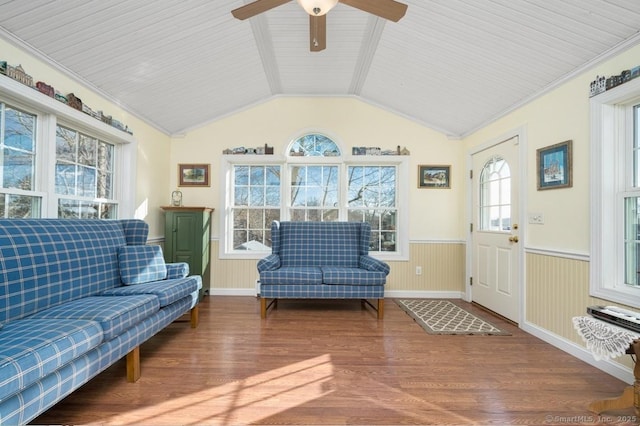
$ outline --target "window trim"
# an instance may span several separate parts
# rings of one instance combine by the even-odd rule
[[[36,141],[36,187],[32,194],[42,196],[41,217],[57,217],[57,199],[55,193],[53,174],[55,170],[55,131],[57,123],[116,145],[116,149],[114,166],[118,172],[114,191],[115,197],[118,201],[118,218],[132,218],[135,214],[136,189],[130,187],[130,182],[136,182],[137,158],[137,141],[132,135],[100,121],[12,79],[2,77],[0,81],[0,97],[3,102],[36,114],[37,118]]]
[[[390,261],[409,261],[409,190],[408,185],[403,185],[402,182],[409,182],[409,156],[356,156],[343,154],[339,157],[303,157],[299,158],[276,155],[222,155],[219,180],[225,184],[224,190],[220,192],[220,205],[224,206],[223,212],[220,216],[220,243],[219,258],[224,259],[260,259],[265,257],[265,252],[229,252],[228,247],[229,231],[232,227],[233,220],[230,209],[233,193],[231,185],[231,176],[234,165],[242,164],[253,165],[281,165],[284,174],[289,174],[286,168],[293,164],[336,164],[344,170],[349,166],[354,166],[371,164],[392,165],[397,166],[398,198],[398,243],[396,252],[381,252],[371,253],[377,258]],[[281,199],[283,204],[287,198],[287,185],[281,185]]]
[[[630,164],[631,156],[625,155],[629,150],[632,139],[628,136],[634,125],[628,122],[631,116],[628,112],[632,105],[640,101],[640,79],[635,79],[591,98],[590,103],[591,126],[590,165],[591,254],[590,259],[590,295],[596,297],[634,307],[640,307],[640,288],[632,288],[624,285],[624,196],[629,191],[628,177],[631,172]]]

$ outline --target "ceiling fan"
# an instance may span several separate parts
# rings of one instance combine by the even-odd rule
[[[385,19],[396,22],[404,16],[407,9],[407,5],[393,0],[296,0],[310,16],[310,51],[315,52],[326,49],[326,13],[334,7],[339,2],[364,11]],[[286,3],[292,0],[256,0],[236,9],[231,12],[234,17],[241,20],[247,19]]]

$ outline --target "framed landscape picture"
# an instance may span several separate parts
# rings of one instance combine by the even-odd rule
[[[451,165],[419,165],[418,178],[418,188],[450,188],[450,173]]]
[[[199,186],[210,187],[210,164],[179,164],[179,186]]]
[[[543,148],[537,150],[537,189],[542,190],[572,187],[572,140],[568,140],[560,143]]]

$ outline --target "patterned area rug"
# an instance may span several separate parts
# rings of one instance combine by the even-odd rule
[[[444,300],[418,299],[400,299],[396,301],[400,308],[407,312],[426,332],[431,334],[484,335],[510,335],[510,333],[503,331],[490,323],[476,316],[451,302]]]

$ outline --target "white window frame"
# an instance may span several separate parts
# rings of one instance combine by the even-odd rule
[[[220,204],[223,208],[220,217],[220,226],[221,232],[219,258],[224,259],[259,259],[264,257],[269,251],[233,251],[230,247],[230,233],[233,228],[233,218],[231,214],[231,209],[233,194],[232,180],[233,166],[238,164],[247,165],[280,165],[283,173],[281,180],[281,220],[288,220],[288,211],[287,207],[290,203],[289,186],[285,183],[290,181],[289,168],[292,164],[306,165],[321,164],[337,164],[340,168],[340,220],[346,220],[346,193],[343,180],[348,166],[371,165],[381,165],[396,166],[398,171],[396,179],[398,183],[397,193],[398,213],[397,222],[399,226],[397,237],[397,250],[393,252],[376,252],[371,254],[378,258],[390,261],[407,261],[409,257],[409,189],[405,183],[409,181],[409,156],[364,156],[343,155],[339,157],[286,157],[278,155],[223,155],[221,160],[220,175],[220,182],[224,182],[225,186],[221,192]]]
[[[132,188],[131,182],[136,182],[137,154],[137,142],[133,135],[115,128],[18,82],[8,78],[0,78],[0,100],[5,103],[37,115],[36,132],[36,175],[34,191],[30,195],[42,197],[40,218],[57,218],[58,197],[55,193],[55,169],[56,127],[57,123],[96,138],[115,145],[114,166],[116,177],[114,184],[114,195],[118,203],[118,218],[134,218],[136,197],[135,184]]]
[[[629,155],[633,141],[633,105],[640,103],[640,77],[595,96],[590,100],[591,126],[590,162],[591,172],[590,180],[591,236],[590,278],[590,295],[596,297],[634,307],[640,307],[640,288],[624,285],[624,261],[625,257],[624,238],[624,197],[629,195],[630,184],[633,173],[633,156]]]

